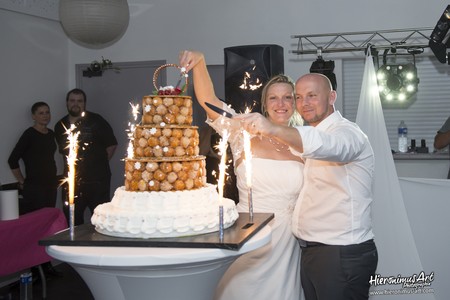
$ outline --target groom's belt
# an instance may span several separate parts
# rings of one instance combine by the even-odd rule
[[[326,244],[321,243],[317,242],[313,242],[302,240],[304,239],[297,238],[298,241],[301,248],[315,247],[320,246],[326,246]]]
[[[301,248],[305,248],[321,246],[330,246],[330,245],[322,243],[316,242],[312,242],[303,240],[299,238],[297,238],[299,244]],[[343,247],[352,246],[368,246],[366,245],[374,246],[375,244],[373,239],[369,239],[371,240],[368,240],[358,244],[342,245],[332,245],[335,246],[339,246]]]

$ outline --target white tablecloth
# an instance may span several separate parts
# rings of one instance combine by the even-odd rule
[[[435,279],[430,287],[434,290],[435,299],[443,300],[448,298],[450,294],[450,260],[449,256],[450,242],[450,180],[442,179],[399,178],[400,184],[402,190],[404,202],[411,228],[422,265],[425,273],[435,272]]]
[[[46,248],[50,255],[59,260],[69,262],[81,276],[89,287],[96,300],[157,299],[211,300],[213,295],[216,285],[230,264],[238,257],[243,254],[257,249],[268,243],[271,239],[271,230],[269,226],[265,226],[237,251],[213,248],[169,248],[129,247],[93,247],[71,246],[50,246]]]

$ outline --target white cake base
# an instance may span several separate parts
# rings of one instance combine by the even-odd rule
[[[219,196],[214,185],[209,185],[204,188],[186,191],[164,192],[130,192],[121,187],[117,189],[111,202],[102,204],[95,208],[91,221],[97,231],[106,235],[121,237],[140,238],[154,238],[175,237],[195,235],[219,231]],[[222,200],[223,209],[224,229],[232,226],[239,216],[234,201],[227,199]]]

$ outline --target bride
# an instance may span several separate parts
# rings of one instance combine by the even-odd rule
[[[241,256],[230,266],[221,280],[216,291],[215,299],[229,300],[234,299],[263,299],[296,300],[301,298],[300,273],[300,249],[296,239],[291,232],[291,216],[303,182],[303,161],[297,156],[292,155],[288,146],[266,137],[253,137],[251,141],[252,157],[252,195],[254,212],[265,212],[274,213],[275,217],[269,224],[272,230],[272,241],[264,247]],[[216,97],[213,85],[207,69],[205,59],[202,53],[194,51],[181,51],[180,56],[180,66],[185,67],[187,72],[193,70],[193,81],[195,93],[199,103],[205,110],[208,117],[207,123],[221,135],[225,127],[230,130],[229,142],[233,155],[239,195],[238,212],[248,212],[248,202],[246,180],[246,173],[244,164],[243,137],[239,122],[225,117],[213,111],[206,106],[205,101],[218,106],[236,116],[235,111]],[[262,92],[261,111],[271,122],[288,126],[301,125],[301,120],[295,109],[294,84],[286,75],[276,75],[266,83]]]

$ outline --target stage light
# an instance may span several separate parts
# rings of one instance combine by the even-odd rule
[[[394,44],[392,47],[384,50],[383,56],[383,63],[377,72],[377,79],[379,92],[381,103],[385,108],[405,108],[411,105],[415,99],[414,95],[417,93],[419,81],[415,60],[416,55],[423,53],[424,49],[420,47],[408,47],[406,53],[398,53],[398,50]]]
[[[450,35],[449,31],[450,27],[450,5],[448,5],[441,16],[431,34],[429,42],[429,46],[436,57],[441,63],[446,63],[447,61],[450,65],[450,61],[448,59],[447,48],[450,48],[450,43],[449,39]]]
[[[330,81],[332,85],[333,90],[336,90],[337,85],[336,78],[335,73],[334,75],[335,62],[331,60],[327,61],[323,60],[322,56],[319,53],[317,60],[313,62],[310,68],[310,73],[319,73],[324,75],[327,76]]]
[[[383,102],[404,102],[416,93],[418,89],[419,78],[417,76],[417,71],[416,67],[412,62],[407,64],[383,64],[378,70],[377,75],[380,97]]]

